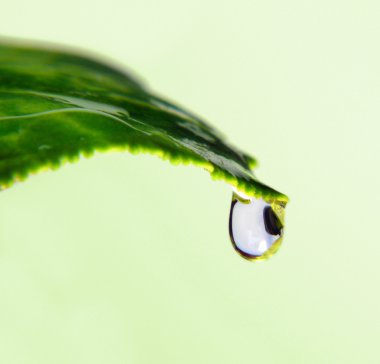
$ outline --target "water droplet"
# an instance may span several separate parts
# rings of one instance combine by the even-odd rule
[[[39,152],[40,151],[48,150],[52,148],[50,145],[40,145],[38,148]]]
[[[284,205],[277,203],[269,204],[262,199],[248,198],[240,196],[234,193],[232,200],[230,213],[229,228],[231,240],[234,247],[244,258],[251,260],[261,260],[266,259],[275,253],[281,244],[283,232],[283,224],[282,219],[283,215]]]

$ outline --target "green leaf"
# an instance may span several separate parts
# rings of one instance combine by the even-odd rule
[[[60,51],[18,45],[0,44],[0,187],[5,188],[43,169],[59,167],[63,162],[77,160],[80,155],[89,156],[97,151],[124,150],[134,153],[150,153],[175,163],[194,164],[208,170],[214,179],[223,180],[249,196],[262,197],[269,202],[287,203],[287,197],[257,180],[250,169],[257,163],[253,158],[231,146],[210,126],[194,115],[152,93],[135,79],[127,74],[100,62],[82,56]]]

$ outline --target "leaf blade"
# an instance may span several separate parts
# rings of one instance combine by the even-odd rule
[[[81,155],[90,155],[97,151],[118,150],[128,150],[133,153],[143,152],[157,155],[174,163],[193,164],[207,169],[214,179],[220,179],[232,185],[245,194],[286,203],[287,196],[259,182],[250,170],[257,163],[253,158],[226,143],[216,130],[196,116],[148,91],[132,77],[109,66],[82,56],[63,52],[36,48],[0,44],[0,185],[6,187],[41,169],[57,167],[66,161],[74,161]]]

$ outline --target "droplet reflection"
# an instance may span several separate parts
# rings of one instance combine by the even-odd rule
[[[234,193],[231,205],[229,228],[231,240],[236,250],[244,257],[251,260],[256,259],[265,259],[269,257],[276,251],[281,243],[283,231],[283,226],[278,215],[279,211],[282,212],[284,206],[270,204],[261,199],[250,198],[247,200],[241,198]]]

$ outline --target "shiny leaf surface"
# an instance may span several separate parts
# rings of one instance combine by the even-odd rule
[[[150,153],[175,163],[193,164],[207,169],[214,179],[223,180],[249,196],[262,197],[269,202],[286,203],[287,197],[257,180],[250,169],[255,165],[255,160],[227,143],[214,128],[187,111],[155,95],[131,76],[101,62],[70,52],[22,45],[0,44],[0,187],[6,188],[16,181],[23,180],[29,175],[48,168],[56,168],[66,161],[75,161],[80,155],[89,156],[98,151],[125,150],[134,153]]]

